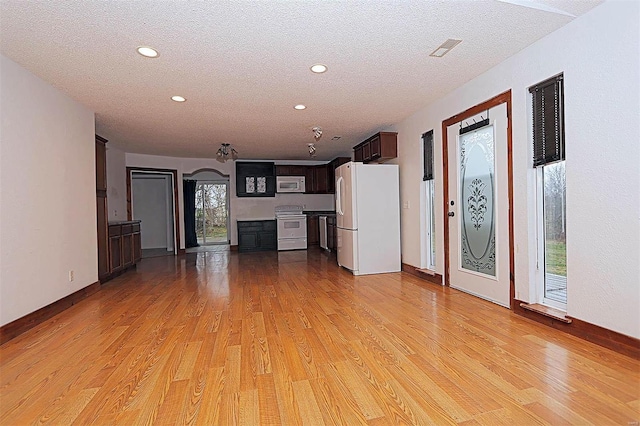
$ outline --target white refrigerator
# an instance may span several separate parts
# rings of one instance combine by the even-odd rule
[[[355,275],[397,272],[401,271],[400,236],[399,171],[398,165],[386,164],[365,164],[358,162],[350,162],[336,168],[336,193],[337,257],[339,265],[351,271]]]

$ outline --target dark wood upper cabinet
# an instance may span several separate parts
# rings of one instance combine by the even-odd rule
[[[351,158],[347,157],[337,157],[329,163],[328,172],[328,186],[327,193],[335,193],[335,170],[341,165],[351,161]]]
[[[354,161],[357,162],[362,162],[363,160],[363,144],[362,146],[361,144],[354,147]]]
[[[106,156],[106,146],[107,140],[95,134],[95,149],[96,183],[96,191],[107,191],[107,179]]]
[[[314,167],[314,177],[315,193],[323,194],[328,192],[328,174],[327,170],[329,166],[325,164],[323,165],[318,165]]]
[[[368,144],[370,147],[370,159],[373,160],[381,158],[381,142],[380,135],[379,134],[371,138]]]
[[[95,134],[96,197],[97,225],[97,244],[98,266],[98,277],[100,282],[104,282],[107,278],[110,272],[109,255],[108,215],[107,194],[107,187],[106,146],[107,140]]]
[[[315,189],[315,174],[314,167],[312,166],[307,166],[305,169],[305,193],[314,193]]]
[[[100,282],[104,282],[109,274],[110,273],[109,258],[109,242],[107,216],[107,197],[96,196],[97,218],[97,234],[98,270],[98,277]]]
[[[301,165],[276,165],[275,168],[276,172],[276,176],[305,176],[306,172],[307,166]]]
[[[354,161],[361,161],[366,163],[372,161],[380,162],[381,163],[397,157],[397,133],[393,132],[379,132],[353,148],[354,150]]]
[[[236,195],[239,197],[275,197],[276,187],[275,170],[275,166],[273,162],[240,162],[236,161]]]
[[[397,157],[397,133],[393,132],[381,132],[373,138],[378,140],[377,144],[379,153],[376,153],[377,157],[379,161],[386,161]],[[372,158],[374,153],[372,148]],[[374,146],[372,142],[372,147]]]
[[[370,142],[368,141],[364,143],[362,147],[363,155],[363,162],[369,162],[371,159],[371,149]]]

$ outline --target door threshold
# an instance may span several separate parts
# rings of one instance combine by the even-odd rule
[[[565,316],[565,312],[559,310],[554,308],[539,304],[530,304],[522,302],[519,306],[526,310],[528,310],[542,315],[568,324],[572,323],[571,319]]]

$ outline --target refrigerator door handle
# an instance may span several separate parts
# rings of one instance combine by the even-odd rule
[[[342,207],[342,187],[344,179],[341,175],[337,180],[336,185],[336,212],[341,215],[345,215]]]

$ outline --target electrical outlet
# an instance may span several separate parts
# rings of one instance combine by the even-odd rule
[[[69,270],[68,276],[69,280],[69,282],[73,282],[74,280],[74,270]]]
[[[405,209],[409,209],[410,207],[410,201],[405,201],[403,204],[403,208]]]

